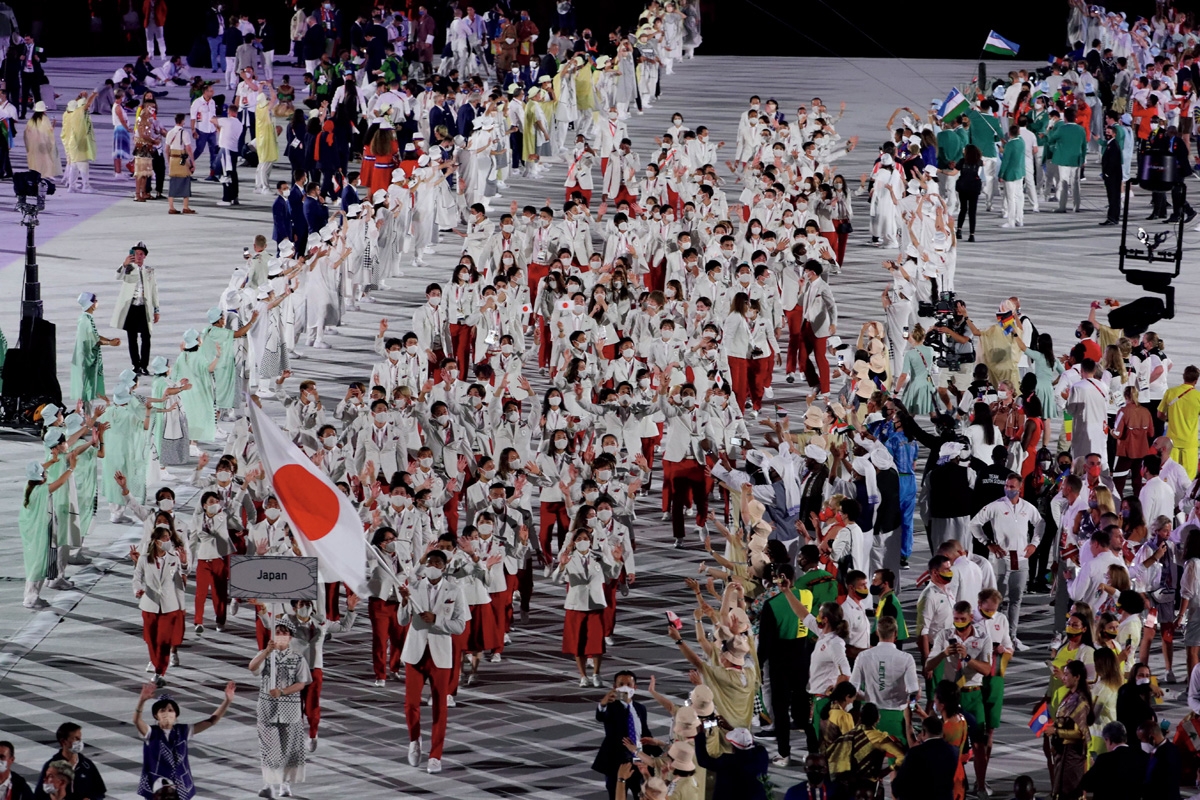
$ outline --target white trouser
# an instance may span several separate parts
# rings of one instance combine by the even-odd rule
[[[26,581],[25,585],[23,603],[27,606],[32,605],[39,597],[45,581]]]
[[[1023,194],[1024,180],[1019,181],[1007,181],[1003,183],[1004,193],[1004,215],[1008,222],[1014,225],[1023,225],[1024,217],[1024,198]]]
[[[157,41],[159,54],[163,58],[167,58],[167,52],[163,28],[156,25],[145,27],[147,49],[147,53],[153,57],[155,54],[154,46]]]
[[[957,217],[960,209],[960,201],[956,191],[956,186],[959,175],[939,175],[939,187],[941,196],[945,199],[948,213],[953,216]]]
[[[1073,210],[1077,213],[1080,209],[1080,167],[1058,165],[1058,211],[1066,211],[1068,191],[1073,197]]]
[[[907,344],[907,335],[903,328],[910,326],[913,313],[913,302],[909,299],[895,300],[885,311],[886,325],[888,338],[892,351],[892,375],[897,376],[901,373]]]
[[[576,122],[576,132],[583,135],[586,141],[594,146],[596,145],[594,138],[597,132],[594,119],[594,113],[592,110],[580,111],[580,118]]]
[[[1037,186],[1037,172],[1038,168],[1035,160],[1027,158],[1025,162],[1025,176],[1023,180],[1023,185],[1027,196],[1031,204],[1032,209],[1036,212],[1039,210],[1039,200]]]
[[[984,201],[986,210],[991,211],[993,198],[996,193],[997,183],[997,175],[999,160],[997,157],[983,157],[982,194],[981,201]]]
[[[237,61],[235,57],[226,56],[226,65],[225,78],[227,86],[231,90],[236,88],[237,82],[237,72],[236,65]]]
[[[899,574],[902,537],[899,529],[886,532],[876,533],[873,539],[870,555],[870,570],[872,574],[881,569],[891,569],[895,574]]]
[[[878,232],[878,237],[885,248],[896,248],[898,244],[897,208],[889,199],[879,203],[877,208]]]
[[[414,257],[419,260],[422,254],[422,249],[426,246],[434,243],[436,208],[414,209],[413,220]]]
[[[563,152],[565,140],[571,123],[570,121],[556,119],[551,134],[551,154],[558,155]]]
[[[260,161],[256,169],[255,182],[255,186],[256,190],[266,193],[270,191],[269,184],[269,179],[271,168],[274,162],[266,161]]]
[[[263,66],[264,76],[266,80],[273,80],[273,62],[275,54],[274,51],[263,51]]]

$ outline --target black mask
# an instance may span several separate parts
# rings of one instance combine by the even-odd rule
[[[874,596],[881,596],[884,588],[882,584],[875,584],[870,586],[870,594]]]

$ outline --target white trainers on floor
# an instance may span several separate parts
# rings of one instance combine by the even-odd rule
[[[148,673],[153,673],[155,669],[153,662],[149,662],[146,667],[145,672]]]
[[[430,758],[427,765],[427,771],[430,775],[442,772],[442,767],[440,759],[434,758]]]
[[[456,700],[454,695],[447,695],[446,704],[447,708],[456,708]]]
[[[421,754],[421,745],[419,740],[411,741],[408,748],[408,756],[407,756],[409,764],[414,767],[418,766]]]

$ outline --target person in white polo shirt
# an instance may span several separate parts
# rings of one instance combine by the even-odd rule
[[[1008,620],[1009,632],[1017,649],[1025,649],[1017,637],[1018,623],[1023,594],[1028,578],[1028,558],[1040,544],[1045,523],[1037,508],[1020,497],[1021,478],[1011,473],[1005,480],[1005,497],[992,502],[979,511],[972,519],[969,526],[970,536],[988,546],[997,576],[998,589],[1007,603],[1005,614]],[[992,532],[991,539],[986,535],[984,527],[990,523]]]
[[[895,617],[880,617],[875,630],[879,640],[878,644],[858,654],[851,672],[850,683],[860,691],[860,698],[876,705],[881,713],[877,728],[890,734],[902,741],[907,741],[908,712],[915,704],[920,692],[920,684],[913,656],[898,649],[895,643],[898,627]]]

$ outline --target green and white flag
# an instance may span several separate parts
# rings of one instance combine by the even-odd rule
[[[941,105],[938,114],[938,116],[945,120],[952,120],[965,113],[969,110],[969,104],[967,98],[956,88],[951,90]]]
[[[1006,39],[998,34],[994,31],[990,31],[983,48],[984,52],[1000,55],[1015,56],[1019,50],[1019,45]]]

